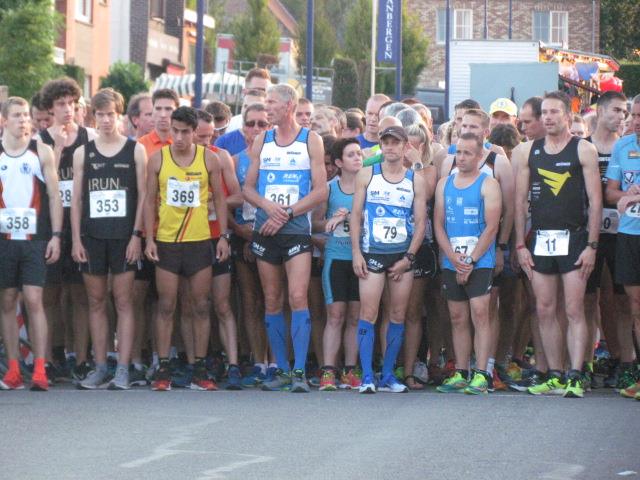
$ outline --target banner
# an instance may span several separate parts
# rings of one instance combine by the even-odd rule
[[[377,37],[377,53],[376,57],[378,62],[392,63],[395,64],[398,62],[399,46],[400,45],[401,5],[402,0],[374,0],[378,2]]]

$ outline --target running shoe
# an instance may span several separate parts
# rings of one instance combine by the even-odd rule
[[[168,364],[162,364],[155,372],[151,386],[151,391],[171,391],[171,373]]]
[[[398,366],[394,371],[393,373],[396,378],[404,378],[405,376],[405,371],[404,366]]]
[[[468,385],[463,391],[466,394],[474,395],[487,394],[488,392],[488,381],[489,375],[485,372],[479,370],[475,370],[471,381]]]
[[[362,383],[362,378],[360,372],[354,368],[345,369],[344,368],[340,378],[339,389],[358,389]]]
[[[391,374],[384,377],[378,387],[378,391],[382,392],[399,393],[407,393],[409,390],[407,386],[397,380],[394,374]]]
[[[191,390],[206,391],[214,391],[218,390],[216,383],[210,378],[204,364],[200,366],[196,365],[193,371],[193,375],[190,386]]]
[[[3,378],[0,382],[0,390],[21,390],[25,388],[24,382],[21,374],[18,370],[14,372],[7,372]]]
[[[135,366],[131,365],[129,371],[129,386],[145,386],[149,384],[146,377],[146,370],[144,366],[140,369],[137,369]]]
[[[291,375],[278,368],[274,373],[273,371],[273,376],[271,380],[268,379],[263,382],[261,389],[264,391],[287,391],[291,389]]]
[[[438,386],[436,390],[441,393],[462,393],[468,385],[468,381],[464,377],[460,371],[456,370],[451,376],[444,380],[442,384]]]
[[[31,380],[31,384],[30,391],[48,391],[50,385],[47,377],[45,373],[37,374],[33,373]]]
[[[320,387],[322,374],[323,373],[321,369],[317,369],[314,371],[314,375],[311,376],[308,380],[308,382],[311,386],[315,388],[319,388]]]
[[[583,398],[584,394],[584,384],[583,380],[580,375],[574,375],[568,378],[566,388],[563,397],[568,398]]]
[[[188,364],[183,368],[178,368],[172,371],[171,379],[171,383],[173,387],[180,388],[190,388],[192,381],[194,370],[194,365]]]
[[[109,383],[108,388],[110,390],[126,390],[130,389],[129,376],[129,368],[125,366],[118,366],[116,370],[115,374],[113,378]]]
[[[319,391],[337,391],[336,382],[336,376],[334,368],[327,368],[323,370],[322,376],[320,382]]]
[[[566,389],[566,385],[561,378],[556,375],[551,374],[546,381],[538,385],[527,388],[527,392],[533,395],[551,394],[554,395],[564,395]]]
[[[615,388],[618,383],[618,378],[621,373],[620,360],[613,358],[609,358],[606,370],[607,370],[606,376],[604,380],[604,386],[607,388]]]
[[[508,388],[514,391],[522,392],[526,392],[528,388],[540,386],[544,381],[544,375],[542,372],[535,370],[529,375],[521,380],[517,381],[511,380],[507,382]]]
[[[636,398],[637,400],[637,396],[640,392],[640,381],[639,381],[634,384],[620,391],[621,396],[628,398]]]
[[[426,364],[420,361],[415,361],[413,369],[413,375],[418,382],[424,385],[427,385],[429,381],[429,370]]]
[[[494,368],[493,373],[489,380],[490,387],[489,391],[493,392],[494,391],[507,391],[508,389],[507,385],[502,380],[499,375],[498,369]]]
[[[627,388],[632,386],[640,379],[638,375],[638,371],[634,365],[623,369],[620,374],[619,374],[615,388],[616,391],[621,391]]]
[[[516,362],[512,361],[509,365],[506,370],[506,374],[512,379],[517,381],[522,379],[522,369]]]
[[[456,370],[455,366],[455,362],[452,358],[445,363],[445,364],[443,368],[444,374],[447,378],[454,374]]]
[[[77,383],[85,380],[87,376],[92,369],[91,365],[86,361],[85,361],[78,364],[73,368],[72,373],[72,379]]]
[[[305,376],[304,370],[300,369],[293,369],[291,376],[291,387],[290,391],[293,393],[309,393],[310,389],[309,385]]]
[[[376,385],[375,385],[373,377],[368,375],[365,375],[359,388],[359,393],[362,394],[375,394],[376,392]]]
[[[87,376],[83,381],[77,384],[78,389],[93,390],[101,388],[105,384],[110,380],[110,376],[107,370],[101,370],[93,369]]]
[[[255,387],[259,385],[266,379],[266,375],[262,373],[261,366],[254,366],[249,374],[242,378],[241,383],[243,387]]]
[[[117,368],[118,362],[117,363],[117,358],[111,356],[107,356],[107,371],[110,376],[113,377]]]
[[[428,369],[428,374],[430,381],[430,383],[436,385],[440,385],[444,379],[444,373],[442,368],[437,364],[429,364]]]
[[[242,377],[240,369],[237,365],[230,365],[228,369],[226,390],[242,390]]]

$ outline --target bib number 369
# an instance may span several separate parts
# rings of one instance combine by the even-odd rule
[[[199,181],[192,181],[184,182],[173,179],[169,179],[167,183],[167,198],[166,202],[168,206],[180,207],[195,208],[200,206],[200,198]]]

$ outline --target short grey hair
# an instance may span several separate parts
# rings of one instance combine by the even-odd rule
[[[399,102],[394,102],[384,107],[382,112],[380,112],[379,117],[380,118],[387,116],[396,116],[397,113],[407,108],[406,104]]]
[[[395,117],[400,121],[405,128],[411,125],[422,123],[422,118],[418,112],[412,108],[408,107],[410,108],[405,108],[396,113]]]
[[[275,92],[283,101],[287,102],[291,102],[297,105],[299,100],[298,92],[291,86],[287,84],[278,84],[270,86],[267,90],[267,93]]]

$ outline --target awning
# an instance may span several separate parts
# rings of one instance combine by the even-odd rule
[[[239,95],[244,87],[244,77],[228,73],[204,73],[202,77],[202,82],[203,98],[210,95],[225,96],[230,96],[234,97]],[[152,91],[162,88],[169,88],[175,90],[179,96],[190,97],[195,94],[195,74],[178,75],[174,75],[163,73],[155,80]]]
[[[606,55],[580,51],[576,50],[558,48],[554,48],[541,45],[540,50],[542,61],[558,61],[563,58],[572,60],[576,62],[585,63],[597,63],[601,69],[615,72],[619,70],[620,66],[616,59],[610,56]]]

